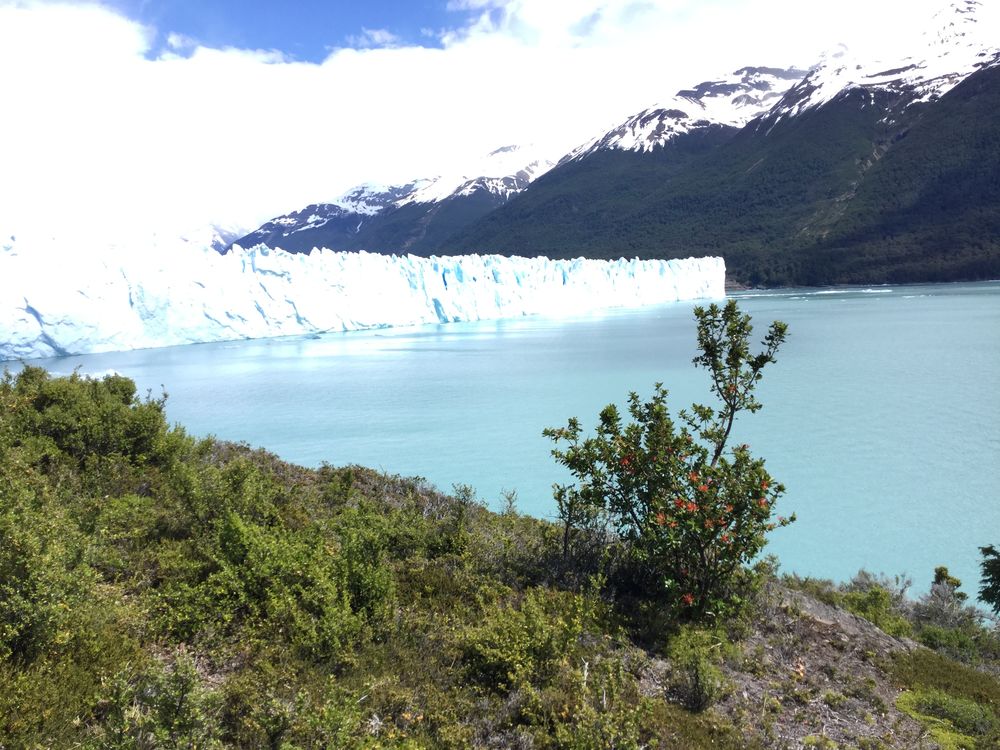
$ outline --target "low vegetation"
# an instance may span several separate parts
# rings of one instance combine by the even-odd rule
[[[163,398],[137,396],[133,382],[122,376],[53,378],[38,368],[0,378],[0,748],[563,748],[996,747],[998,734],[1000,643],[990,622],[960,596],[960,583],[940,569],[929,594],[911,601],[903,583],[863,574],[846,585],[777,575],[768,559],[731,568],[695,603],[677,597],[670,560],[613,527],[548,522],[520,515],[511,496],[504,512],[491,512],[464,486],[446,496],[425,484],[356,467],[305,469],[244,445],[195,438],[166,423]],[[721,483],[763,482],[756,460],[726,464],[705,441],[692,458]],[[692,441],[714,433],[720,411],[693,413]],[[753,545],[771,521],[751,515]],[[758,362],[737,346],[738,374]],[[588,519],[609,513],[605,506],[583,506]],[[651,505],[646,525],[663,529]],[[629,574],[650,572],[640,587]],[[664,444],[679,446],[683,430]]]

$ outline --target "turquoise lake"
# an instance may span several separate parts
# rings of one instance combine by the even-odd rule
[[[359,463],[394,473],[423,476],[446,491],[456,483],[471,484],[485,502],[497,507],[502,489],[517,490],[520,511],[550,518],[554,512],[551,483],[567,479],[552,460],[541,430],[577,415],[589,430],[604,404],[623,401],[630,389],[647,396],[657,380],[668,386],[674,412],[694,401],[709,403],[707,375],[693,368],[695,326],[689,302],[560,319],[539,317],[201,345],[33,361],[57,373],[80,372],[98,375],[114,370],[135,379],[141,391],[168,392],[167,416],[195,434],[245,441],[306,465]],[[758,393],[765,409],[738,421],[733,437],[766,459],[771,473],[788,488],[778,512],[798,514],[798,522],[773,534],[767,551],[779,556],[783,570],[844,580],[860,569],[913,576],[916,590],[926,590],[936,565],[946,564],[972,594],[978,587],[978,546],[1000,542],[1000,283],[751,292],[736,295],[762,335],[772,319],[788,322],[790,334],[776,364],[767,369]]]

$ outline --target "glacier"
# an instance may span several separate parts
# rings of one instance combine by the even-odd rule
[[[292,254],[262,245],[246,248],[236,245],[224,256],[199,240],[160,241],[154,252],[137,253],[126,247],[89,252],[79,247],[68,253],[64,243],[11,239],[0,242],[0,360],[14,360],[252,338],[259,338],[408,325],[492,319],[537,314],[564,315],[611,307],[632,307],[674,301],[724,297],[724,261],[716,257],[669,260],[558,260],[488,255],[421,257],[317,249],[308,254]]]

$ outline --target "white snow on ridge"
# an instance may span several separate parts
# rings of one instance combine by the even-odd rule
[[[497,149],[476,163],[470,165],[460,174],[448,174],[419,182],[414,190],[397,201],[396,205],[400,206],[410,203],[436,203],[455,195],[469,195],[478,185],[507,199],[524,188],[529,183],[555,166],[537,146],[522,146],[508,146]]]
[[[11,240],[0,245],[0,360],[25,359],[67,354],[113,351],[204,342],[455,321],[492,319],[540,313],[555,314],[724,296],[724,265],[721,258],[690,258],[682,260],[559,260],[477,255],[426,258],[315,250],[309,254],[290,254],[261,245],[247,249],[236,246],[226,256],[194,243],[179,242],[143,255],[121,251],[101,254],[61,252],[53,243]]]
[[[978,69],[1000,63],[1000,14],[995,4],[985,5],[977,0],[956,0],[946,9],[935,14],[930,29],[904,46],[909,52],[903,57],[873,58],[841,46],[825,55],[803,80],[787,92],[785,98],[767,115],[770,124],[784,117],[792,117],[827,103],[846,90],[859,88],[907,93],[909,104],[936,100]]]
[[[680,91],[674,96],[650,108],[637,113],[615,128],[583,144],[563,158],[563,162],[583,157],[597,150],[612,149],[648,152],[664,145],[679,135],[714,125],[742,127],[777,103],[785,92],[805,75],[803,70],[760,67],[744,67],[726,76],[699,84],[693,88]]]

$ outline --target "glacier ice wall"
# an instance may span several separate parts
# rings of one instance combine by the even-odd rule
[[[290,254],[261,245],[246,249],[237,246],[224,256],[196,242],[177,241],[140,255],[128,251],[68,253],[52,243],[11,240],[0,244],[0,359],[22,359],[205,342],[428,323],[489,319],[536,314],[563,314],[605,308],[724,296],[724,265],[721,258],[692,258],[680,260],[557,260],[483,255],[426,258],[320,250],[307,254]]]

